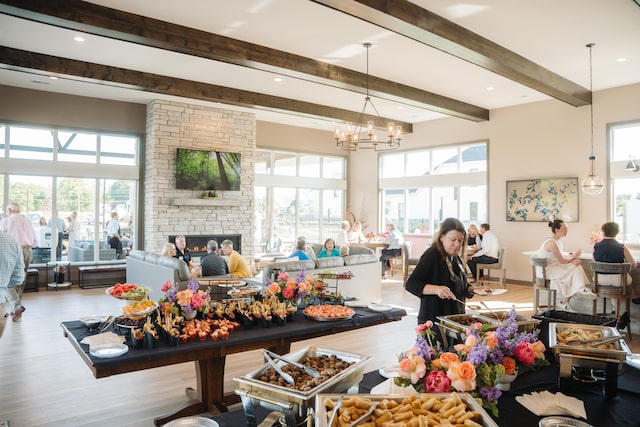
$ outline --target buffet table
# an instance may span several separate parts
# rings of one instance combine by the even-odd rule
[[[623,373],[618,378],[618,396],[609,400],[605,398],[600,384],[588,384],[573,382],[562,389],[562,393],[578,398],[584,401],[587,414],[587,421],[592,425],[598,427],[614,426],[627,427],[637,427],[640,419],[640,370],[625,365]],[[500,427],[538,427],[540,420],[544,417],[539,417],[528,410],[515,400],[516,396],[537,391],[548,390],[553,393],[558,391],[557,379],[559,374],[557,366],[553,366],[534,372],[530,372],[520,375],[511,386],[511,390],[504,392],[498,403],[500,416],[493,419]],[[243,410],[240,409],[212,417],[221,427],[235,427],[247,424]],[[370,393],[371,389],[386,379],[376,371],[366,373],[359,387],[359,393]],[[266,409],[256,408],[256,416],[260,422],[270,413]],[[279,426],[278,422],[273,426]]]
[[[84,337],[96,333],[90,331],[79,321],[68,321],[61,324],[64,333],[83,360],[93,372],[95,378],[102,378],[114,375],[194,361],[197,375],[197,385],[195,389],[187,389],[187,394],[191,400],[175,410],[154,420],[157,426],[176,418],[208,412],[213,413],[227,412],[227,405],[240,402],[239,397],[232,393],[224,395],[224,372],[226,355],[264,348],[280,354],[290,353],[291,343],[332,334],[399,320],[407,314],[404,309],[395,309],[385,312],[376,312],[363,308],[357,308],[352,319],[336,321],[317,321],[306,319],[301,310],[296,313],[296,320],[280,327],[274,325],[269,328],[240,329],[231,333],[228,340],[212,341],[212,340],[182,343],[175,347],[166,346],[162,344],[156,349],[131,349],[123,355],[115,358],[97,358],[90,355],[88,345],[79,343]]]

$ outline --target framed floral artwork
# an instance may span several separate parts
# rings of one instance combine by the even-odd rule
[[[560,218],[566,222],[577,222],[579,218],[578,187],[578,177],[570,178],[546,178],[512,181],[507,181],[506,186],[506,220],[517,222],[546,222]]]

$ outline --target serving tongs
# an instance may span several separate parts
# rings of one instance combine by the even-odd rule
[[[293,377],[289,374],[284,372],[270,356],[267,352],[268,351],[263,349],[262,354],[264,358],[271,367],[275,369],[278,374],[281,375],[284,380],[289,384],[295,384],[295,381]]]
[[[622,336],[616,336],[612,337],[602,337],[590,339],[582,340],[571,340],[566,342],[567,345],[578,345],[587,344],[591,347],[612,343],[617,341],[623,338]]]
[[[103,325],[99,328],[98,329],[98,334],[100,334],[102,333],[112,325],[115,320],[115,317],[113,316],[108,316]]]
[[[284,357],[263,348],[262,352],[264,357],[265,354],[271,358],[279,360],[298,368],[303,370],[315,378],[320,377],[320,372],[315,369],[310,367],[290,360]]]
[[[365,413],[359,418],[352,423],[351,422],[350,427],[353,427],[359,425],[372,415],[375,409],[376,409],[380,402],[374,402],[366,413]]]

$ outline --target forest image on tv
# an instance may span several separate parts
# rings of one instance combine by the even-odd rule
[[[176,168],[176,189],[203,190],[226,191],[240,191],[241,156],[240,153],[234,153],[211,151],[181,149],[177,149]]]

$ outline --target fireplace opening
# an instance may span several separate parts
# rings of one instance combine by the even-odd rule
[[[185,235],[186,243],[186,247],[193,257],[201,257],[207,254],[207,243],[209,240],[213,240],[217,241],[219,246],[224,240],[231,240],[233,243],[233,247],[237,252],[241,253],[241,234],[221,234],[219,235]],[[168,242],[175,243],[175,239],[178,235],[170,235],[168,238]]]

